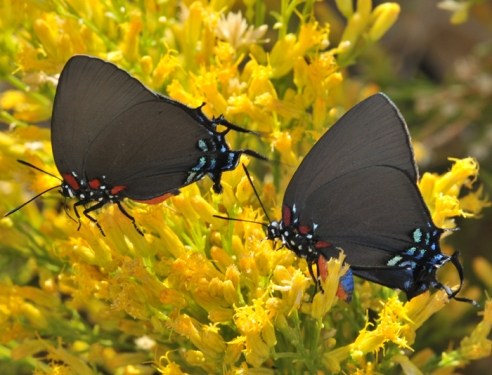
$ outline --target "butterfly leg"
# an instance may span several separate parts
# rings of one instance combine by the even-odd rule
[[[118,201],[117,204],[121,212],[128,218],[132,221],[133,225],[138,233],[143,236],[144,236],[143,232],[139,229],[133,216],[130,215],[122,206],[120,201]]]
[[[312,264],[311,262],[308,262],[308,269],[310,274],[312,278],[315,283],[315,288],[313,293],[311,297],[311,301],[313,300],[318,290],[318,284],[319,286],[321,291],[324,293],[324,292],[320,284],[319,283],[318,277],[315,277],[313,269]]]
[[[102,228],[96,219],[90,215],[88,213],[96,210],[104,206],[107,202],[108,201],[103,200],[88,208],[83,211],[84,216],[85,216],[94,223],[95,223],[98,228],[103,236],[105,236],[105,234]],[[80,229],[80,224],[79,227]]]
[[[214,184],[213,187],[214,192],[218,194],[220,194],[223,192],[223,188],[221,184],[221,182],[222,172],[219,172],[215,171],[213,172],[209,172],[208,175],[210,177]]]
[[[83,204],[82,201],[77,201],[73,206],[78,223],[78,226],[77,231],[79,231],[81,227],[81,219],[79,213],[77,209],[77,206],[79,206]]]

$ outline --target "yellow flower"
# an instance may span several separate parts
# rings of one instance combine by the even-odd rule
[[[153,88],[158,89],[162,86],[164,82],[171,74],[175,70],[181,67],[178,57],[174,56],[175,51],[168,50],[168,51],[164,56],[160,58],[152,74],[152,78]]]
[[[246,337],[245,343],[246,347],[245,352],[246,360],[254,366],[260,366],[269,356],[269,347],[276,345],[276,340],[271,319],[271,312],[265,309],[265,304],[263,299],[255,299],[252,306],[247,306],[236,309],[236,313],[234,317],[234,321],[241,335]]]
[[[226,344],[213,326],[205,326],[185,314],[180,314],[177,318],[167,324],[169,328],[173,329],[176,332],[189,338],[195,347],[197,347],[208,360],[218,360],[222,357],[226,348]]]
[[[482,198],[481,192],[470,193],[461,199],[457,199],[463,186],[470,189],[478,174],[478,165],[474,159],[470,158],[460,160],[456,159],[450,159],[455,162],[450,171],[441,176],[429,173],[425,173],[419,183],[419,187],[426,203],[430,209],[434,223],[439,227],[444,228],[452,228],[456,225],[450,218],[456,216],[474,216],[480,213],[481,209],[490,205],[487,198]],[[471,209],[468,213],[463,208]]]
[[[401,303],[392,297],[383,307],[374,329],[368,330],[370,323],[366,321],[366,326],[360,331],[359,335],[351,346],[351,357],[357,360],[362,359],[364,355],[370,352],[374,352],[384,347],[384,343],[390,340],[402,348],[412,349],[403,335],[406,324],[401,321],[400,316],[406,317],[406,313],[402,308]]]
[[[483,315],[483,320],[473,331],[469,337],[465,337],[461,342],[460,347],[463,357],[468,360],[474,360],[490,356],[492,349],[492,341],[487,338],[491,332],[492,324],[492,300],[486,299],[484,311],[479,314]]]
[[[370,22],[372,25],[368,32],[369,38],[372,42],[374,42],[380,39],[396,21],[400,12],[400,6],[396,3],[384,3],[386,4],[381,4],[375,8],[371,16]]]
[[[169,352],[159,358],[158,363],[157,361],[153,363],[153,367],[158,371],[163,374],[168,375],[189,375],[186,373],[181,371],[181,370],[178,364],[168,359]],[[163,363],[165,360],[167,363],[165,366]]]
[[[300,31],[298,39],[295,35],[291,34],[286,35],[284,39],[277,42],[271,51],[270,62],[272,69],[272,77],[278,78],[283,76],[292,70],[298,58],[305,55],[308,50],[314,47],[322,49],[328,47],[329,25],[320,28],[318,22],[311,22],[302,25]]]
[[[0,108],[8,111],[12,111],[14,118],[25,122],[34,123],[44,121],[50,118],[51,114],[48,108],[34,99],[29,97],[23,92],[16,90],[9,90],[2,93],[0,97]]]

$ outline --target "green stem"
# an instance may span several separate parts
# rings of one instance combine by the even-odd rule
[[[319,342],[321,331],[323,324],[321,319],[317,319],[315,325],[315,330],[313,339],[311,343],[310,353],[310,357],[313,362],[318,358],[319,348]]]
[[[35,100],[41,104],[45,106],[49,106],[51,105],[51,101],[42,95],[36,92],[33,92],[29,90],[29,86],[21,81],[20,79],[13,75],[7,75],[6,77],[6,81],[16,88],[20,90],[26,94],[29,97]]]
[[[313,10],[313,6],[316,0],[307,0],[303,8],[302,14],[304,19],[310,14],[311,14]]]
[[[4,122],[8,124],[12,124],[17,127],[28,127],[29,125],[28,123],[21,121],[17,119],[9,113],[3,110],[0,110],[0,121]]]
[[[263,1],[259,1],[257,0],[255,6],[255,28],[257,28],[264,24],[264,17],[265,9],[265,5]]]
[[[295,329],[291,328],[281,328],[277,327],[290,343],[295,346],[299,354],[295,354],[303,360],[303,364],[308,368],[310,374],[316,374],[317,370],[311,355],[308,352],[304,346],[300,326],[298,311],[294,310],[291,315],[291,319],[293,320],[295,325]],[[286,354],[284,353],[274,354],[279,358]]]

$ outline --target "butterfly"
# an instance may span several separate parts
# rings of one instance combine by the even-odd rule
[[[298,257],[306,259],[311,276],[322,288],[318,278],[326,278],[326,261],[333,257],[338,258],[341,249],[345,254],[345,260],[350,266],[350,271],[342,277],[338,295],[350,301],[353,289],[352,274],[379,284],[404,291],[409,300],[433,287],[445,291],[449,298],[477,304],[469,299],[455,297],[464,284],[463,271],[457,252],[450,256],[441,252],[439,240],[444,231],[436,226],[417,186],[419,176],[408,128],[398,109],[386,95],[379,93],[368,98],[352,108],[320,138],[301,163],[287,186],[282,204],[282,218],[267,225],[267,239],[281,241],[283,247],[293,251]],[[436,271],[450,261],[457,269],[461,282],[457,290],[452,290],[438,281]],[[317,278],[312,267],[317,264]]]
[[[124,215],[132,221],[137,231],[142,234],[134,219],[124,208],[120,202],[126,198],[148,204],[160,203],[171,196],[179,194],[179,189],[208,176],[213,180],[213,190],[217,193],[222,192],[221,177],[223,172],[235,169],[242,154],[266,160],[263,156],[249,149],[231,150],[225,139],[226,134],[232,131],[253,134],[258,134],[230,123],[222,116],[210,120],[203,112],[201,107],[191,108],[179,102],[151,91],[139,81],[112,63],[91,56],[75,55],[67,62],[60,76],[54,102],[51,126],[51,136],[54,160],[61,177],[61,185],[50,188],[22,205],[8,212],[5,216],[9,215],[46,192],[59,187],[63,197],[78,199],[73,208],[81,226],[78,207],[83,206],[83,215],[96,224],[103,234],[103,230],[91,213],[109,203],[115,203]],[[25,162],[19,161],[36,169],[40,169]]]

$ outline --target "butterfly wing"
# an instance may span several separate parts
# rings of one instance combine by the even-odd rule
[[[380,93],[372,96],[355,106],[324,134],[304,159],[295,173],[285,193],[284,203],[288,205],[294,203],[301,204],[315,190],[320,186],[338,176],[363,168],[378,165],[389,165],[400,169],[406,173],[415,184],[419,180],[408,130],[404,120],[397,108],[385,95]]]
[[[316,227],[314,234],[331,245],[323,253],[327,259],[338,254],[338,248],[343,249],[347,263],[351,265],[354,274],[383,285],[403,290],[412,295],[430,280],[418,280],[419,275],[433,272],[434,268],[447,260],[447,256],[440,252],[439,239],[442,231],[433,225],[427,208],[417,188],[408,176],[399,169],[389,166],[373,166],[357,170],[337,177],[321,186],[310,195],[303,205],[298,208],[300,225]],[[422,234],[416,237],[415,231]]]
[[[78,55],[71,58],[65,66],[60,76],[54,103],[52,119],[52,144],[54,157],[57,168],[63,174],[75,173],[83,178],[84,157],[91,142],[116,118],[124,111],[140,103],[151,100],[155,100],[157,96],[149,90],[141,83],[132,77],[128,73],[112,64],[97,58],[82,55]]]
[[[121,194],[129,198],[140,200],[150,199],[193,182],[201,176],[213,171],[222,155],[229,151],[220,149],[220,141],[222,136],[210,131],[201,125],[180,106],[161,100],[154,100],[135,105],[124,111],[105,127],[89,145],[86,157],[85,169],[89,180],[104,177],[105,182],[112,186],[128,186]],[[207,153],[199,147],[199,143],[211,146]]]
[[[54,105],[52,124],[52,143],[55,162],[61,174],[76,174],[80,179],[95,180],[111,187],[125,187],[119,196],[140,200],[149,200],[194,182],[208,174],[214,181],[214,190],[221,191],[220,180],[222,171],[234,169],[237,165],[240,155],[244,152],[257,157],[262,157],[249,150],[231,151],[222,134],[216,131],[217,123],[224,124],[231,130],[250,132],[222,120],[210,121],[200,109],[192,109],[185,105],[154,93],[126,72],[113,64],[97,58],[79,55],[71,58],[61,73]]]
[[[298,225],[316,228],[313,233],[321,240],[332,245],[321,250],[326,259],[338,255],[337,247],[343,249],[355,274],[389,287],[405,290],[409,297],[422,293],[435,279],[435,265],[445,263],[449,258],[439,251],[439,238],[442,231],[434,226],[427,208],[416,185],[418,175],[407,126],[395,105],[383,94],[376,94],[351,109],[320,139],[302,162],[292,179],[285,193],[284,205],[290,207],[299,220]],[[423,240],[422,234],[429,237]]]

